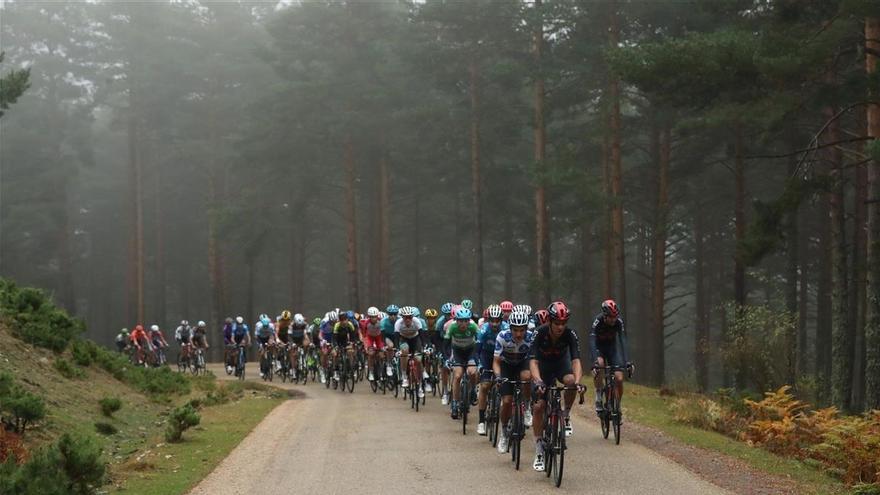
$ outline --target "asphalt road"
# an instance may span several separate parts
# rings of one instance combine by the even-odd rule
[[[464,488],[475,494],[493,493],[666,494],[722,494],[727,492],[701,479],[677,464],[647,449],[626,441],[626,423],[622,445],[603,439],[596,423],[573,417],[574,435],[569,439],[562,488],[556,489],[544,474],[532,470],[534,447],[530,430],[523,446],[521,471],[515,471],[509,455],[498,454],[485,437],[478,436],[471,424],[467,436],[461,434],[461,423],[450,419],[447,407],[441,405],[439,399],[429,396],[426,405],[416,414],[407,401],[372,393],[366,381],[358,383],[353,394],[325,389],[322,384],[282,385],[276,380],[275,385],[303,390],[307,398],[287,401],[270,413],[240,445],[190,493],[197,495],[256,493],[312,494],[317,493],[360,495],[395,493],[428,494],[457,493]],[[220,367],[213,369],[217,376],[227,377]],[[470,418],[477,419],[473,409]]]

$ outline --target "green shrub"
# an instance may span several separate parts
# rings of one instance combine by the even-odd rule
[[[95,361],[97,354],[97,345],[90,341],[77,339],[73,343],[71,349],[72,358],[75,363],[80,366],[87,367],[91,365]]]
[[[46,411],[45,404],[42,398],[30,393],[18,386],[13,386],[9,392],[4,396],[0,398],[0,410],[3,414],[3,422],[14,431],[18,433],[23,433],[28,425],[45,417]]]
[[[97,432],[106,435],[113,435],[119,432],[117,428],[111,424],[103,422],[95,422],[94,425]]]
[[[31,288],[20,288],[14,283],[7,279],[0,279],[0,317],[9,320],[14,335],[28,343],[38,346],[47,348],[59,353],[66,349],[69,343],[85,330],[82,321],[70,317],[66,312],[56,307],[42,290]]]
[[[8,372],[0,372],[0,403],[2,403],[3,398],[10,394],[13,388],[13,375]]]
[[[105,397],[100,400],[99,403],[102,413],[105,416],[110,417],[116,412],[120,410],[122,406],[122,402],[119,398],[111,397]]]
[[[83,370],[76,367],[67,360],[63,358],[57,358],[54,363],[55,369],[63,376],[68,379],[82,379],[85,375]]]
[[[787,377],[786,363],[788,362],[789,344],[787,336],[792,335],[797,324],[797,314],[775,309],[769,306],[747,305],[738,307],[732,303],[724,306],[730,323],[726,339],[722,346],[722,358],[724,363],[733,374],[738,388],[759,391],[775,390],[784,385]]]
[[[184,395],[190,393],[190,378],[184,374],[173,372],[168,367],[148,368],[133,366],[123,355],[95,345],[95,362],[103,369],[118,379],[151,396],[156,397],[170,395]]]
[[[168,442],[177,442],[181,440],[183,432],[191,427],[200,424],[200,417],[196,410],[189,404],[173,409],[168,420],[168,425],[165,432],[165,437]]]
[[[101,458],[101,450],[93,439],[64,433],[55,444],[41,449],[25,463],[17,469],[7,469],[6,484],[1,489],[9,488],[11,493],[58,495],[92,495],[104,483],[106,467]]]

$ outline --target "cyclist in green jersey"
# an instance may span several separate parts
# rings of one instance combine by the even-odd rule
[[[476,345],[476,337],[479,331],[478,326],[471,320],[472,314],[470,310],[463,307],[457,310],[454,315],[456,322],[450,326],[444,338],[450,340],[454,370],[452,385],[453,393],[453,400],[451,417],[458,420],[460,395],[460,381],[465,368],[472,388],[476,386],[477,371],[475,351]],[[464,398],[465,401],[471,398]]]

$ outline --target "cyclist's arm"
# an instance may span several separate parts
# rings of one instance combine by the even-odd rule
[[[594,321],[590,331],[588,339],[588,343],[591,353],[592,357],[594,361],[598,359],[599,353],[597,343],[597,337],[596,333],[597,327],[600,323],[600,321],[597,317]]]
[[[501,376],[501,356],[496,354],[493,358],[492,366],[493,372],[497,378]]]
[[[629,363],[627,348],[627,339],[623,320],[620,320],[621,324],[621,328],[618,334],[618,343],[621,347],[621,352],[624,359],[624,364]]]
[[[579,384],[582,377],[582,368],[580,356],[579,340],[575,331],[571,329],[570,334],[570,339],[569,352],[576,384]]]
[[[482,356],[483,345],[485,337],[485,332],[481,328],[477,335],[476,342],[475,353],[477,357]]]

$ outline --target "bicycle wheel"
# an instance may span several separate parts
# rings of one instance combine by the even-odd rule
[[[545,462],[545,476],[549,478],[554,465],[556,461],[556,454],[554,445],[555,441],[555,425],[554,420],[555,416],[551,416],[549,409],[545,411],[544,426],[542,437],[542,443],[544,448]]]
[[[603,394],[605,395],[605,399],[603,402],[603,409],[599,416],[600,416],[600,421],[603,438],[607,439],[609,435],[610,429],[610,416],[609,412],[610,408],[610,402],[607,398],[607,389]]]
[[[620,409],[620,400],[616,396],[616,392],[612,400],[612,410],[611,417],[613,430],[614,434],[615,444],[619,446],[621,435],[621,425],[622,413]]]
[[[347,384],[348,386],[349,393],[353,393],[356,380],[356,374],[354,369],[349,365],[348,373],[349,375]]]
[[[523,434],[522,413],[520,400],[515,400],[513,406],[513,421],[511,431],[512,460],[515,465],[515,470],[519,470],[521,454],[521,442]]]
[[[273,381],[275,364],[275,359],[273,353],[267,353],[267,371],[266,373],[268,381],[271,382]]]
[[[460,402],[459,400],[460,413],[462,421],[462,431],[463,435],[466,435],[467,425],[467,418],[469,410],[470,401],[469,396],[470,398],[469,379],[466,370],[463,375],[464,378],[461,383],[460,388]]]
[[[566,446],[565,433],[565,422],[560,414],[557,418],[555,433],[556,437],[554,443],[554,449],[556,457],[553,466],[553,473],[555,485],[558,488],[561,484],[564,468],[564,463]]]
[[[373,367],[372,366],[373,379],[370,383],[370,386],[373,393],[377,393],[379,387],[380,377],[379,373],[378,375],[379,370],[378,359],[374,358],[375,359]]]

